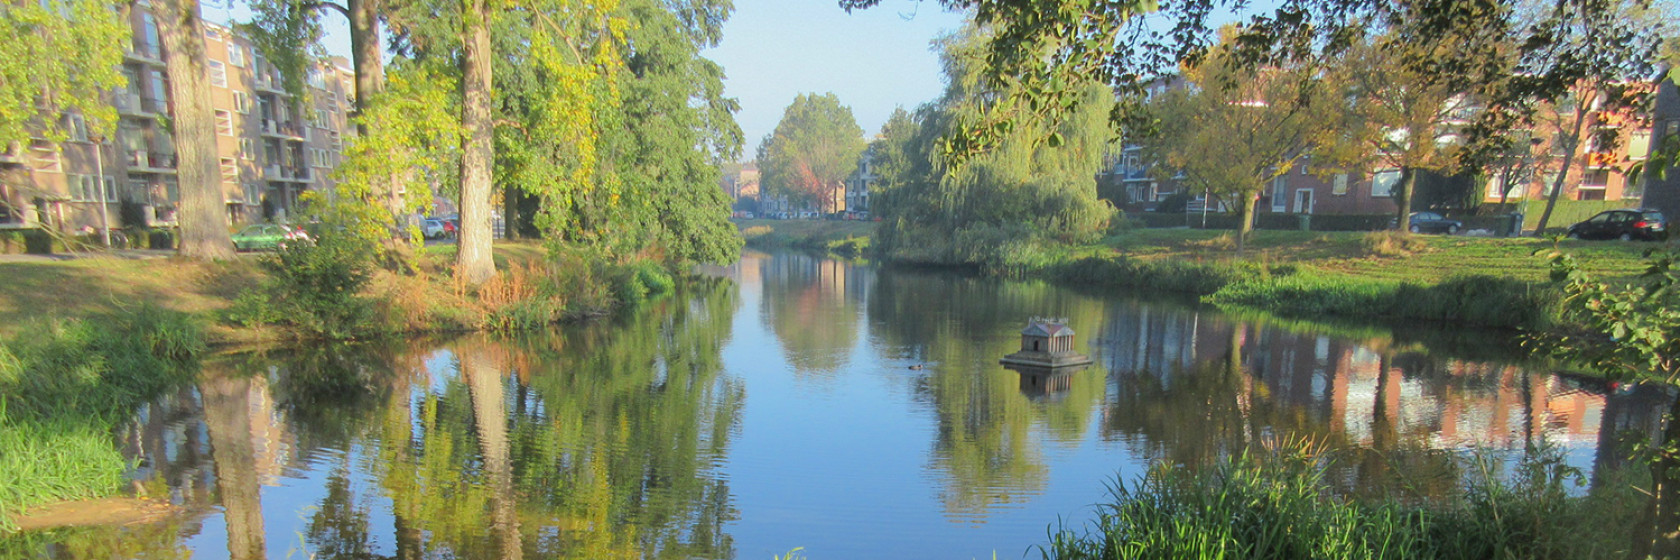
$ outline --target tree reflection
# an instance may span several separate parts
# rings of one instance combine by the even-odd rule
[[[726,484],[711,472],[737,422],[742,390],[722,377],[719,349],[727,338],[735,305],[733,285],[705,281],[692,296],[655,303],[633,316],[538,336],[504,339],[472,336],[449,345],[456,371],[425,372],[441,378],[412,384],[423,391],[393,390],[386,402],[380,432],[381,485],[395,504],[399,557],[433,556],[448,550],[459,556],[510,558],[724,558],[734,554],[722,527],[735,516]]]
[[[1079,440],[1089,423],[1090,414],[1103,397],[1102,373],[1095,369],[1074,373],[1054,398],[1036,400],[1022,390],[1021,375],[1002,368],[997,359],[1019,349],[1019,331],[1031,316],[1065,315],[1077,332],[1092,333],[1102,314],[1103,303],[1038,284],[1000,282],[987,279],[957,279],[908,271],[880,270],[868,307],[871,331],[879,335],[883,353],[904,352],[899,356],[931,363],[916,386],[919,397],[933,404],[938,416],[932,466],[945,480],[941,497],[947,514],[969,518],[982,517],[995,507],[1022,502],[1044,490],[1048,471],[1041,453],[1046,442]]]
[[[864,300],[857,292],[868,290],[868,274],[846,263],[804,255],[784,254],[760,263],[760,278],[745,281],[762,281],[764,294],[761,312],[766,326],[779,340],[795,372],[804,375],[831,375],[844,366],[857,341],[858,329],[853,326],[858,320],[857,302]]]

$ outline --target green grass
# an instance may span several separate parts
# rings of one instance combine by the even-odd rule
[[[22,326],[19,334],[0,340],[0,530],[9,525],[11,517],[27,507],[54,501],[102,496],[117,491],[126,463],[111,441],[114,425],[129,418],[137,406],[192,375],[192,364],[205,349],[200,324],[187,314],[143,305],[110,314],[83,319],[37,320]]]

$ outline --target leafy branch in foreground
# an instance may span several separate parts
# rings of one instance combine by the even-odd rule
[[[1635,282],[1621,287],[1586,273],[1572,255],[1553,249],[1540,253],[1551,260],[1554,280],[1561,283],[1564,294],[1564,330],[1533,335],[1524,343],[1540,352],[1588,366],[1613,381],[1662,383],[1671,386],[1680,385],[1680,293],[1675,290],[1680,276],[1674,268],[1676,253],[1647,253],[1648,268]],[[1680,420],[1680,400],[1676,400],[1668,415],[1662,440],[1648,449],[1652,473],[1647,522],[1638,527],[1631,558],[1680,556]]]

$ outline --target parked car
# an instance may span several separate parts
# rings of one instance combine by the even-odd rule
[[[1596,240],[1617,239],[1624,241],[1641,240],[1657,241],[1667,239],[1668,235],[1666,218],[1659,211],[1648,209],[1625,209],[1602,212],[1585,221],[1570,226],[1566,234],[1567,238]]]
[[[445,224],[444,220],[436,219],[425,219],[422,225],[422,234],[425,239],[434,239],[446,236]]]
[[[443,220],[444,225],[445,235],[450,238],[456,238],[459,232],[459,217],[455,218],[447,218]]]
[[[1412,212],[1410,216],[1408,230],[1413,233],[1436,233],[1455,234],[1463,228],[1463,222],[1448,219],[1440,214],[1433,212]],[[1396,223],[1391,220],[1390,225],[1391,229]]]
[[[1463,228],[1463,222],[1456,220],[1451,220],[1440,214],[1432,212],[1415,212],[1410,215],[1409,231],[1416,233],[1435,233],[1456,234]]]
[[[274,250],[286,248],[288,244],[309,240],[309,236],[302,228],[275,224],[257,224],[246,227],[231,237],[236,250]]]

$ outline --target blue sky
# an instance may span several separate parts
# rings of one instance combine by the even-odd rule
[[[722,44],[704,54],[722,65],[726,74],[726,94],[741,101],[741,111],[736,117],[747,139],[742,159],[751,159],[763,137],[773,130],[785,109],[799,93],[833,93],[850,108],[868,138],[874,136],[896,106],[911,109],[938,96],[944,87],[937,54],[930,49],[932,40],[961,26],[962,15],[942,11],[934,0],[883,0],[880,6],[848,15],[835,0],[735,0],[735,13],[725,26]]]

